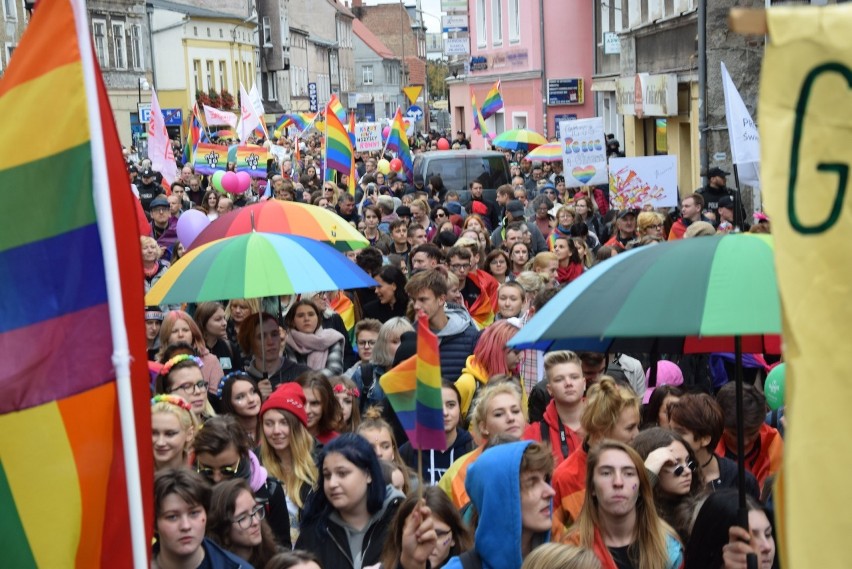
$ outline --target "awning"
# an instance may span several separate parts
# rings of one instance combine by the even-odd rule
[[[594,79],[593,77],[591,89],[594,92],[609,91],[616,92],[616,80],[607,78],[608,79]]]

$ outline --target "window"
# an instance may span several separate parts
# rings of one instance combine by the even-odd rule
[[[93,40],[97,58],[99,63],[102,68],[106,68],[108,65],[108,60],[106,44],[106,22],[102,20],[93,20],[92,24],[93,28]]]
[[[198,30],[197,26],[194,26],[193,29],[193,34],[196,38],[198,35]]]
[[[13,43],[7,42],[5,44],[5,49],[7,65],[8,65],[9,60],[10,61],[17,46]]]
[[[131,60],[130,62],[133,69],[141,70],[144,66],[142,57],[143,51],[142,47],[141,26],[136,24],[130,26],[130,56]]]
[[[278,99],[277,73],[274,70],[263,74],[264,83],[263,87],[263,91],[265,95],[265,99],[273,101]]]
[[[220,39],[223,39],[224,37],[224,33],[223,29],[220,28],[219,31],[219,35]]]
[[[265,16],[262,18],[263,38],[263,43],[264,47],[271,46],[272,44],[272,34],[270,18]]]
[[[215,89],[214,74],[214,67],[212,61],[206,61],[206,86],[207,90]]]
[[[3,7],[4,15],[6,20],[17,20],[17,15],[16,4],[15,0],[3,0]]]
[[[486,0],[477,0],[476,5],[476,23],[477,47],[487,47],[486,26],[486,21],[485,4]]]
[[[502,0],[492,0],[492,37],[494,46],[498,46],[502,45]]]
[[[220,92],[226,90],[227,90],[227,78],[226,61],[219,61],[219,72],[220,88]]]
[[[366,65],[362,67],[362,83],[365,85],[373,85],[373,65]]]
[[[119,69],[127,69],[127,55],[124,23],[114,23],[112,25],[113,39],[113,52],[115,67]]]
[[[520,0],[508,0],[509,22],[509,39],[510,43],[518,43],[520,40]]]
[[[193,60],[193,80],[196,92],[202,91],[203,89],[201,82],[201,64],[200,60]]]

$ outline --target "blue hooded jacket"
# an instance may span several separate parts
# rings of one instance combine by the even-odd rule
[[[520,467],[523,454],[532,441],[522,441],[499,445],[484,452],[468,470],[465,485],[467,491],[482,521],[476,529],[474,547],[482,562],[482,567],[486,569],[520,569],[523,562],[521,551],[522,522],[520,484]],[[444,569],[461,569],[462,565],[458,557],[453,557]],[[534,545],[549,541],[550,535],[549,531],[536,536]]]

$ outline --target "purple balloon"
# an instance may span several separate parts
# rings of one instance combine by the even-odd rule
[[[382,131],[382,135],[383,139],[387,139],[390,133],[390,128],[389,126],[385,126]]]
[[[250,186],[251,182],[251,177],[249,173],[244,171],[240,171],[236,173],[238,184],[238,188],[233,193],[241,194],[247,191]]]
[[[238,193],[239,185],[239,180],[236,173],[231,171],[227,171],[224,175],[221,180],[221,184],[225,191],[231,193]]]
[[[193,209],[182,213],[178,219],[176,230],[179,241],[188,249],[192,243],[203,230],[209,225],[210,221],[203,211]]]

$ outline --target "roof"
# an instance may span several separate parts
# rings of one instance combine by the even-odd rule
[[[397,59],[391,50],[374,34],[365,26],[361,20],[356,18],[353,22],[352,27],[354,34],[366,44],[368,48],[384,59]]]
[[[169,0],[147,0],[148,4],[155,8],[203,18],[220,19],[244,20],[247,18],[242,15],[221,12]]]
[[[309,36],[309,41],[317,45],[328,48],[333,48],[338,47],[337,41],[326,39],[311,33]]]
[[[422,60],[415,56],[405,57],[406,64],[408,68],[408,83],[412,85],[426,85],[426,63]]]
[[[355,18],[355,16],[351,10],[345,5],[337,0],[328,0],[328,2],[334,6],[337,11],[351,18]]]

